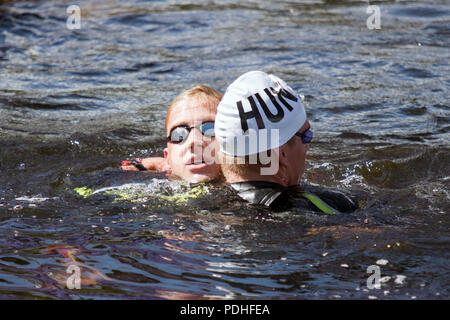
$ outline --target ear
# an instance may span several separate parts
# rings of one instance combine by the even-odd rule
[[[287,156],[285,148],[285,146],[284,145],[279,148],[279,158],[280,168],[284,167],[285,169],[288,165]]]
[[[287,154],[284,145],[279,148],[279,166],[278,175],[279,179],[281,179],[283,185],[288,186],[289,178],[288,169],[289,163],[287,158]]]
[[[165,148],[164,151],[164,156],[163,167],[161,171],[167,171],[170,175],[171,169],[171,167],[169,161],[169,153],[168,148]]]

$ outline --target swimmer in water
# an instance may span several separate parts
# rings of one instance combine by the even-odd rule
[[[172,101],[167,112],[165,125],[167,137],[167,146],[164,150],[164,158],[160,157],[137,159],[133,161],[122,161],[122,170],[143,170],[168,171],[170,176],[192,182],[202,182],[216,180],[221,177],[220,165],[215,158],[216,142],[214,134],[214,123],[218,105],[223,95],[218,91],[203,85],[198,85],[182,93]]]
[[[306,155],[312,139],[312,131],[300,96],[280,78],[260,71],[250,71],[239,77],[228,88],[219,105],[215,125],[216,138],[221,148],[217,155],[222,157],[222,168],[225,179],[240,197],[253,204],[258,204],[270,207],[279,207],[291,203],[297,207],[330,214],[355,211],[358,207],[355,201],[343,193],[324,190],[306,190],[300,183],[306,164]],[[236,141],[241,143],[237,148]]]

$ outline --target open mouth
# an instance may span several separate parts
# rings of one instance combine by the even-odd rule
[[[189,166],[206,166],[207,164],[206,162],[202,160],[203,161],[197,161],[186,164]]]
[[[198,165],[207,164],[202,156],[196,156],[198,157],[192,156],[191,157],[187,162],[186,165],[190,166],[191,165]]]
[[[198,170],[203,169],[208,166],[208,165],[203,158],[199,158],[195,159],[194,158],[193,156],[188,163],[185,165],[191,170]]]

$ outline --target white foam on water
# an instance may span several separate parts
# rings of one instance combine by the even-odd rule
[[[22,201],[34,203],[41,203],[50,200],[57,200],[60,198],[56,197],[48,197],[34,196],[30,197],[26,196],[22,196],[15,199],[15,200],[20,201]]]
[[[135,202],[146,202],[150,198],[155,198],[170,201],[177,203],[182,203],[187,202],[190,198],[195,198],[201,194],[209,194],[209,188],[203,184],[192,184],[186,181],[161,179],[154,178],[147,183],[128,183],[120,185],[105,187],[93,191],[91,195],[105,193],[117,196],[116,200],[129,200]]]
[[[155,194],[153,195],[167,194],[168,192],[172,194],[182,193],[186,191],[186,189],[192,187],[188,182],[182,181],[162,179],[157,179],[155,178],[147,183],[128,183],[121,185],[106,187],[95,190],[92,194],[95,194],[109,191],[118,190],[125,190],[145,192],[150,195]]]

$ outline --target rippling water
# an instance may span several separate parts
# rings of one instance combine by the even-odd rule
[[[366,1],[299,0],[295,1],[235,1],[136,1],[125,3],[118,1],[78,1],[82,14],[80,31],[66,28],[68,1],[0,2],[0,297],[4,299],[43,298],[84,299],[88,298],[203,299],[271,298],[346,299],[449,299],[449,211],[450,207],[449,86],[450,9],[447,1],[376,1],[381,10],[381,30],[367,29]],[[305,97],[306,107],[316,137],[310,148],[306,182],[350,191],[360,197],[363,208],[350,216],[328,217],[302,212],[274,212],[252,208],[231,199],[226,189],[208,185],[198,197],[172,203],[160,195],[174,196],[182,186],[159,175],[119,171],[120,160],[132,157],[161,155],[164,145],[164,114],[169,103],[177,94],[195,84],[206,84],[222,91],[241,73],[256,69],[277,74]],[[97,194],[83,199],[73,189],[84,186],[95,189],[133,183],[147,190],[148,196],[133,201],[114,198],[111,194]],[[68,290],[66,269],[71,263],[81,267],[81,290]],[[368,267],[379,263],[383,280],[380,290],[367,288]]]

